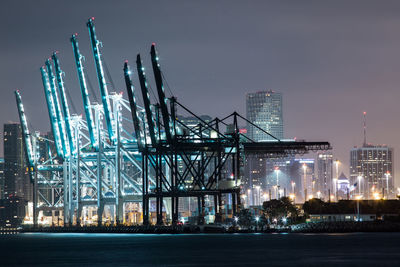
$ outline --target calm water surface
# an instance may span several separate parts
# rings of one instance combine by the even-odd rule
[[[400,233],[363,233],[341,234],[210,234],[160,235],[136,234],[38,234],[24,234],[4,236],[0,236],[0,266],[278,266],[339,266],[400,266]]]

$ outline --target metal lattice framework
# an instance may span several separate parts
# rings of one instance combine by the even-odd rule
[[[92,102],[87,85],[88,78],[84,69],[84,59],[79,50],[77,35],[72,35],[71,40],[86,119],[70,113],[61,67],[56,53],[52,54],[51,59],[46,60],[41,72],[52,132],[52,136],[42,137],[38,133],[30,134],[20,94],[16,91],[17,104],[22,127],[29,171],[34,186],[33,221],[36,226],[40,212],[62,212],[64,225],[81,225],[87,216],[83,214],[90,208],[94,211],[98,225],[107,222],[119,224],[125,221],[125,208],[127,203],[137,203],[141,205],[142,217],[141,221],[145,224],[149,223],[150,201],[154,198],[156,205],[156,224],[165,224],[164,210],[175,225],[179,219],[179,202],[185,198],[197,198],[199,223],[204,223],[205,207],[205,196],[213,196],[216,221],[221,220],[221,210],[223,206],[223,194],[232,200],[232,213],[235,215],[240,204],[240,183],[243,176],[243,157],[252,154],[269,156],[305,153],[309,151],[330,149],[328,142],[284,142],[280,141],[256,143],[240,133],[237,120],[244,118],[235,112],[221,120],[217,118],[207,123],[194,114],[174,97],[167,98],[164,90],[163,77],[155,46],[151,45],[151,60],[159,103],[151,104],[147,81],[140,55],[137,55],[136,68],[140,84],[140,89],[144,107],[140,107],[137,103],[136,91],[131,80],[131,71],[126,61],[124,65],[124,77],[129,100],[124,99],[121,94],[109,93],[103,67],[103,61],[99,42],[96,36],[93,17],[87,23],[101,97],[101,104]],[[190,126],[178,119],[177,113],[178,109],[198,119],[199,123],[195,126]],[[130,114],[130,119],[124,116]],[[106,216],[105,207],[108,207]]]

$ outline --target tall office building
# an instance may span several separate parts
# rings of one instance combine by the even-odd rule
[[[394,153],[393,149],[385,145],[372,145],[365,142],[363,146],[358,148],[356,147],[350,150],[350,183],[353,184],[357,183],[357,187],[361,185],[360,191],[363,196],[368,199],[373,198],[388,197],[393,197],[394,191],[394,170],[393,166],[394,158]],[[358,187],[352,192],[359,193]]]
[[[32,200],[32,185],[28,176],[25,169],[25,157],[24,153],[21,128],[19,123],[9,123],[4,125],[4,195],[6,199],[14,197],[18,197],[25,200],[30,201]]]
[[[267,91],[261,91],[254,93],[248,93],[246,96],[246,117],[251,123],[247,123],[247,136],[256,142],[261,141],[276,140],[266,133],[267,132],[279,139],[283,139],[284,135],[283,130],[282,101],[282,94],[271,90]],[[274,172],[275,168],[285,169],[287,159],[281,159],[273,161],[256,156],[246,159],[243,183],[243,189],[246,193],[246,203],[249,205],[260,205],[263,199],[260,195],[260,191],[269,192],[276,184]],[[283,184],[283,175],[281,180]]]
[[[333,190],[333,157],[332,152],[326,151],[328,152],[318,153],[317,156],[317,168],[316,185],[319,192],[321,192],[321,198],[324,200],[329,200],[329,195],[334,193]]]
[[[274,136],[282,140],[284,135],[283,128],[282,103],[282,94],[271,90],[267,91],[261,91],[254,93],[248,93],[246,96],[246,115],[247,119],[260,128]],[[272,140],[274,139],[270,136],[256,127],[248,123],[247,127],[249,139],[250,138],[255,141]]]

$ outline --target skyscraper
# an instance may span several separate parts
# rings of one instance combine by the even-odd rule
[[[374,198],[387,197],[387,196],[391,197],[394,191],[394,167],[393,169],[394,154],[393,149],[385,145],[377,145],[365,144],[361,147],[351,149],[350,154],[350,180],[351,184],[357,183],[357,186],[361,186],[360,191],[365,198]],[[358,189],[354,192],[359,193]]]
[[[332,188],[333,182],[333,157],[332,152],[326,151],[328,152],[318,153],[317,156],[317,178],[316,182],[317,190],[321,192],[321,198],[325,200],[329,200],[329,195],[335,192],[329,190]]]
[[[25,157],[24,153],[21,128],[19,123],[9,123],[4,125],[4,194],[5,198],[19,197],[28,201],[32,199],[32,185],[27,174],[25,170]]]
[[[261,141],[274,140],[268,133],[279,139],[283,139],[284,135],[283,130],[282,101],[282,94],[270,90],[268,91],[261,91],[254,93],[248,93],[246,96],[246,117],[253,124],[247,123],[247,136],[254,141]],[[273,175],[275,169],[282,168],[286,163],[286,159],[274,161],[267,161],[267,159],[254,156],[256,157],[247,158],[245,164],[245,173],[243,186],[247,196],[247,205],[261,205],[260,189],[265,192],[269,192],[276,184],[276,175]],[[284,181],[282,175],[280,182]]]
[[[248,93],[246,96],[246,115],[247,119],[265,131],[278,138],[283,139],[284,134],[283,127],[282,104],[282,94],[271,90],[267,91],[261,91],[254,93]],[[256,127],[248,123],[247,127],[249,139],[250,138],[255,141],[270,140],[274,139]]]

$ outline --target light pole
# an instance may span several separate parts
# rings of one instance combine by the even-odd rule
[[[359,194],[360,196],[361,194],[361,183],[362,177],[360,174],[357,178],[358,180]]]
[[[334,193],[336,201],[337,201],[337,186],[336,181],[337,183],[339,176],[338,178],[339,174],[339,166],[340,162],[337,158],[335,161],[336,173],[336,179],[334,179],[335,189],[334,188]]]
[[[357,197],[356,195],[357,205],[357,221],[360,221],[360,208],[359,203],[362,197],[363,196],[359,195]]]
[[[279,173],[280,171],[278,167],[275,168],[276,178],[276,185],[278,189],[276,190],[278,190],[277,193],[277,199],[278,199],[280,198],[279,193]]]
[[[246,194],[242,194],[241,197],[242,197],[244,206],[246,206],[247,205],[248,207],[248,203],[246,203],[246,196],[247,198]],[[190,201],[190,198],[189,199]]]
[[[258,231],[258,227],[259,217],[258,216],[255,218],[256,222],[256,231]]]
[[[257,203],[255,204],[260,205],[261,200],[260,197],[260,186],[258,186],[260,185],[256,186],[257,192]]]
[[[306,179],[307,165],[304,163],[302,167],[303,169],[303,185],[304,197],[304,201],[307,201],[307,194],[306,183]]]
[[[388,170],[385,174],[386,178],[386,183],[387,195],[387,199],[389,199],[389,179],[390,173]]]
[[[337,192],[336,194],[337,190],[337,178],[335,178],[333,179],[334,193],[334,198],[336,202],[337,200]]]

